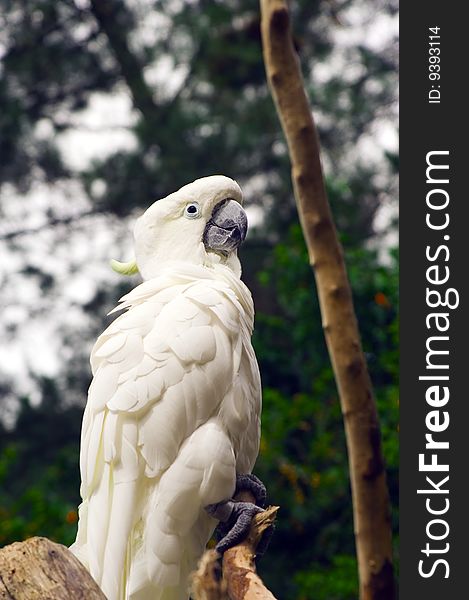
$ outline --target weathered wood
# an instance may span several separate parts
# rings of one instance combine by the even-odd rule
[[[371,382],[363,352],[341,245],[338,238],[326,193],[320,158],[319,140],[302,78],[299,61],[293,46],[287,0],[261,0],[261,25],[264,59],[268,80],[288,146],[292,167],[292,181],[300,219],[309,255],[309,259],[315,275],[325,336],[338,388],[344,420],[349,459],[354,515],[355,535],[359,568],[361,600],[391,600],[395,595],[393,578],[390,509],[384,464],[381,450],[380,431]]]
[[[197,571],[193,574],[192,583],[192,595],[195,600],[276,600],[257,573],[255,563],[256,549],[264,531],[274,524],[278,507],[272,506],[254,517],[249,533],[246,539],[224,553],[222,560],[222,571],[220,567],[220,555],[214,550],[207,550],[201,558]],[[240,501],[251,502],[255,499],[249,492],[242,492],[235,498]],[[268,555],[264,560],[268,560]]]
[[[272,506],[254,517],[249,534],[244,541],[225,552],[223,556],[223,577],[227,586],[229,600],[275,600],[274,596],[267,588],[257,573],[255,563],[256,549],[264,531],[274,524],[278,506]],[[265,560],[269,561],[267,555]]]
[[[66,547],[41,537],[34,537],[22,542],[17,542],[0,549],[0,600],[107,600],[88,572],[78,560]]]
[[[191,594],[194,600],[228,600],[226,583],[222,577],[221,570],[220,555],[216,550],[210,549],[205,552],[199,562],[197,571],[192,575]]]

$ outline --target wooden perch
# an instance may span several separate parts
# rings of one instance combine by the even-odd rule
[[[106,600],[104,595],[83,565],[78,560],[66,547],[41,537],[34,537],[22,542],[16,542],[0,550],[0,600]]]
[[[196,572],[192,574],[191,589],[191,597],[195,600],[229,600],[227,593],[226,582],[222,579],[220,559],[219,553],[215,549],[206,550],[199,562],[198,567]]]
[[[341,246],[336,231],[326,194],[320,158],[319,141],[304,86],[299,63],[292,41],[287,4],[286,0],[261,0],[261,28],[264,58],[268,81],[287,142],[292,165],[292,181],[300,219],[308,250],[310,263],[314,271],[326,340],[340,397],[347,441],[354,513],[355,536],[359,568],[361,600],[389,600],[394,598],[390,512],[389,500],[381,448],[380,431],[371,382],[363,352]]]
[[[255,563],[256,549],[264,531],[273,524],[279,507],[273,506],[255,516],[251,525],[250,531],[246,539],[224,553],[222,563],[222,573],[220,566],[220,555],[214,550],[207,550],[200,561],[198,569],[193,576],[192,585],[192,594],[195,600],[277,600],[266,587],[257,573]],[[238,500],[251,501],[244,493],[239,495]]]
[[[223,556],[223,578],[226,583],[229,600],[275,600],[273,594],[267,589],[256,571],[255,562],[256,549],[264,531],[273,524],[279,507],[273,506],[268,508],[263,512],[256,515],[247,538],[241,543],[226,551]]]

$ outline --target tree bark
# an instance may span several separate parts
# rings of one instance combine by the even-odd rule
[[[261,23],[264,59],[268,80],[287,142],[292,165],[292,181],[300,219],[309,254],[309,259],[315,275],[325,336],[340,397],[348,448],[354,515],[355,536],[359,570],[361,600],[387,600],[395,597],[392,561],[392,544],[389,500],[381,448],[380,431],[371,382],[363,353],[341,246],[337,236],[325,189],[320,157],[318,136],[305,90],[298,59],[293,46],[286,0],[261,0]]]
[[[269,507],[263,512],[256,515],[247,538],[241,543],[226,551],[223,556],[223,578],[226,583],[229,600],[276,600],[272,593],[268,590],[257,573],[255,563],[256,549],[264,531],[273,524],[278,507]]]
[[[78,560],[66,547],[41,537],[34,537],[22,542],[16,542],[0,550],[0,600],[106,600],[104,595],[83,565]]]
[[[277,600],[267,588],[257,573],[255,563],[256,549],[264,531],[269,527],[273,525],[278,508],[274,506],[255,516],[251,525],[250,531],[246,539],[224,553],[222,561],[222,571],[220,567],[220,555],[214,550],[207,550],[199,561],[199,566],[192,579],[192,594],[195,600]],[[252,501],[252,499],[244,497],[243,501]]]
[[[229,600],[227,593],[226,584],[222,577],[219,553],[214,549],[210,549],[205,551],[199,562],[197,570],[192,574],[191,583],[191,597],[195,600]]]

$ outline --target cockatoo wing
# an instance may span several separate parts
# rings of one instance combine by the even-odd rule
[[[249,472],[257,454],[259,439],[259,377],[251,346],[252,306],[244,288],[240,297],[224,279],[186,275],[165,275],[145,282],[123,298],[120,308],[126,309],[97,340],[91,358],[94,376],[83,421],[81,451],[82,499],[78,537],[73,549],[84,562],[110,599],[121,598],[124,589],[130,585],[138,591],[148,579],[160,585],[175,586],[181,581],[180,565],[192,565],[215,523],[201,512],[204,505],[228,498],[233,493],[235,472]],[[246,444],[247,455],[235,466],[240,445]],[[134,574],[129,584],[129,570]]]

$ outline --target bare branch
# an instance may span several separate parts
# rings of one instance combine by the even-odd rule
[[[220,564],[220,555],[214,550],[207,550],[201,558],[197,571],[193,574],[192,583],[192,593],[195,600],[276,600],[274,596],[266,587],[256,571],[255,560],[257,547],[265,530],[273,526],[279,506],[271,506],[254,517],[249,533],[245,540],[225,552],[222,561],[222,575]],[[235,497],[237,501],[252,502],[254,498],[250,492],[242,492]]]
[[[226,583],[223,579],[221,573],[220,555],[216,550],[212,549],[206,551],[201,558],[196,572],[192,574],[191,596],[196,600],[229,600],[227,593],[227,588]]]
[[[381,449],[380,431],[371,382],[363,353],[341,246],[336,231],[325,190],[317,132],[305,90],[298,59],[293,46],[286,0],[261,0],[262,20],[261,24],[264,58],[269,83],[289,149],[292,166],[292,180],[301,223],[316,281],[325,336],[339,392],[347,439],[354,510],[354,521],[360,580],[360,600],[388,600],[394,598],[394,589],[389,498]]]
[[[89,600],[105,600],[105,596],[86,569],[66,547],[41,537],[34,537],[22,542],[16,542],[5,547],[0,550],[0,598],[7,600],[61,600],[65,598],[85,598]]]
[[[261,513],[257,514],[253,520],[249,534],[244,541],[225,552],[223,556],[223,577],[227,586],[229,600],[275,600],[274,596],[266,587],[256,571],[255,560],[257,546],[265,530],[273,525],[279,507],[271,506]]]

